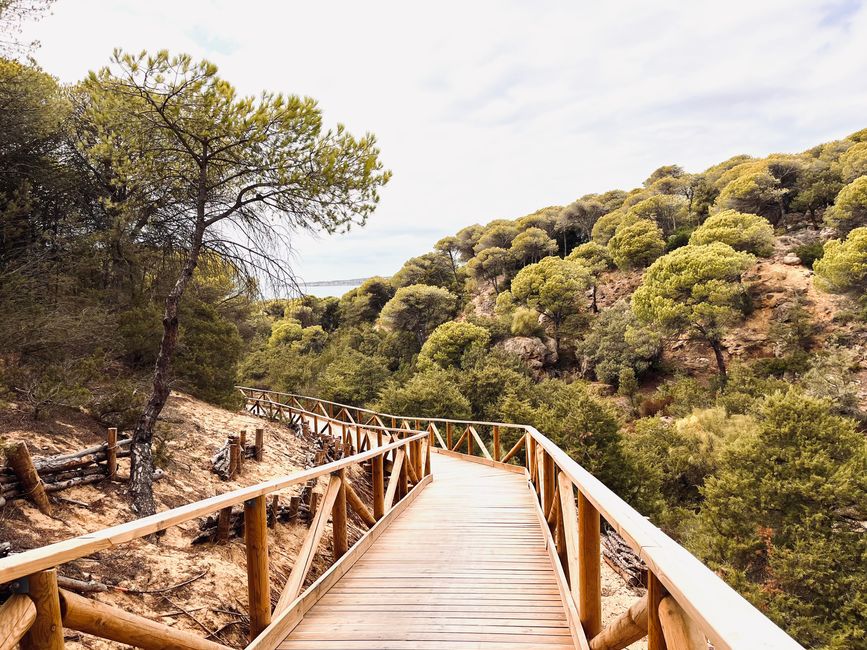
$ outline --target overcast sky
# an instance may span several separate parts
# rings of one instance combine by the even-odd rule
[[[344,122],[353,132],[371,131],[377,135],[385,164],[395,173],[367,227],[345,235],[320,239],[298,236],[296,270],[308,281],[393,274],[407,257],[428,251],[437,239],[472,223],[521,216],[544,206],[565,204],[586,193],[636,186],[659,165],[675,162],[694,172],[739,153],[758,155],[801,150],[867,126],[867,9],[862,1],[751,0],[747,1],[559,2],[301,2],[253,0],[58,0],[52,15],[27,28],[24,36],[43,42],[35,57],[42,66],[63,81],[72,81],[107,63],[113,48],[183,51],[216,62],[223,77],[248,94],[265,89],[313,96],[319,101],[328,123]]]

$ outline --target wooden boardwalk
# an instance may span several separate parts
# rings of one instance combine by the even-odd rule
[[[506,648],[510,650],[541,648],[548,650],[574,648],[555,574],[533,498],[524,475],[436,453],[432,458],[433,480],[412,505],[395,520],[351,569],[318,601],[279,647],[283,649],[404,649],[408,648],[453,650]]]

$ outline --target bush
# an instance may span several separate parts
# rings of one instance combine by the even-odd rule
[[[303,333],[303,326],[297,321],[287,319],[283,319],[276,322],[272,327],[270,336],[268,342],[268,347],[276,347],[282,345],[287,345],[301,340]]]
[[[188,301],[181,309],[181,333],[174,362],[174,373],[184,387],[197,397],[219,404],[230,404],[233,396],[237,369],[244,346],[235,324],[222,317],[213,305],[197,301]]]
[[[812,243],[800,245],[794,249],[794,253],[798,256],[804,266],[811,269],[813,268],[814,263],[822,258],[824,254],[824,247],[823,243],[818,241]]]
[[[862,604],[867,601],[866,538],[861,522],[867,520],[867,471],[867,448],[853,421],[831,414],[828,403],[791,391],[772,394],[762,404],[758,427],[724,442],[717,473],[705,481],[700,526],[690,545],[725,579],[805,646],[840,649],[860,647],[866,637]]]
[[[823,258],[815,263],[815,270],[819,287],[829,291],[843,293],[850,292],[862,298],[867,290],[867,227],[853,229],[844,241],[832,240],[825,244]]]
[[[450,321],[437,327],[423,345],[418,360],[420,369],[436,365],[442,368],[461,367],[464,356],[468,354],[476,354],[486,348],[490,340],[490,336],[487,330],[467,322]]]
[[[682,247],[688,245],[691,236],[695,229],[694,227],[681,227],[677,229],[667,238],[665,246],[665,252],[669,252]]]
[[[624,369],[631,369],[638,377],[649,370],[658,358],[661,350],[661,336],[652,330],[641,325],[627,304],[621,302],[598,315],[591,324],[589,332],[577,346],[576,353],[582,358],[582,369],[585,373],[592,372],[597,380],[614,385],[618,385],[618,378]]]
[[[376,410],[399,416],[459,419],[469,419],[472,413],[470,402],[462,395],[455,382],[455,377],[448,372],[437,368],[433,368],[418,373],[406,382],[391,381],[381,390]]]
[[[535,384],[529,391],[524,387],[508,390],[497,406],[502,421],[533,425],[562,448],[574,459],[612,489],[621,494],[625,494],[632,475],[622,449],[618,422],[614,410],[606,403],[591,393],[586,386],[578,382],[570,384],[551,379]]]
[[[732,210],[725,210],[710,217],[694,231],[689,240],[690,244],[699,245],[721,242],[727,244],[736,250],[748,252],[761,256],[768,256],[773,252],[774,238],[773,226],[764,218],[754,214],[743,213]]]
[[[622,269],[633,269],[646,267],[664,253],[665,245],[661,230],[653,221],[642,219],[631,224],[620,226],[607,245],[616,265]]]
[[[333,361],[327,365],[317,380],[318,395],[327,400],[357,406],[366,406],[374,400],[389,378],[390,374],[383,359],[375,356],[369,356],[353,349],[346,349]]]

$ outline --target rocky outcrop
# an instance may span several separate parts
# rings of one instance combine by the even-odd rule
[[[503,350],[520,358],[532,373],[537,377],[544,374],[544,369],[555,365],[558,360],[555,340],[547,336],[543,339],[536,337],[512,337],[504,340],[499,345]]]

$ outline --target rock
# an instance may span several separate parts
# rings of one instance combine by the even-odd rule
[[[534,374],[540,374],[544,367],[556,363],[557,355],[553,339],[542,340],[536,337],[510,337],[499,344],[503,350],[520,358]]]
[[[801,265],[802,261],[795,253],[791,252],[783,257],[781,261],[784,264],[796,266]]]

